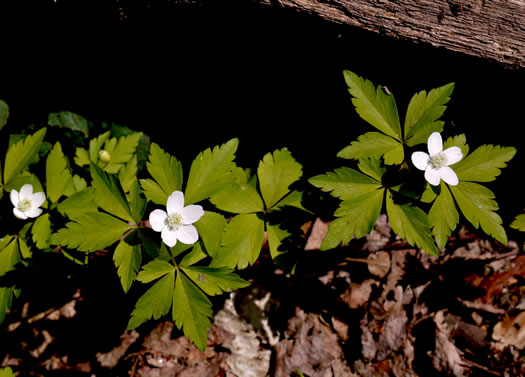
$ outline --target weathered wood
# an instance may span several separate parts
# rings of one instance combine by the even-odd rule
[[[314,14],[332,22],[350,25],[385,35],[427,43],[437,46],[518,67],[525,67],[525,0],[256,0],[261,3],[289,8]]]

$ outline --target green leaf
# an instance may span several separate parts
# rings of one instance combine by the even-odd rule
[[[51,202],[56,203],[61,196],[66,192],[67,187],[73,185],[73,178],[71,173],[68,168],[68,162],[64,154],[63,155],[61,144],[57,142],[49,154],[46,161],[46,179],[47,197]]]
[[[296,181],[302,176],[302,166],[294,159],[289,151],[285,149],[281,149],[265,155],[259,165],[258,170],[259,185],[263,199],[266,204],[266,208],[271,208],[290,191],[289,186]]]
[[[14,189],[20,192],[20,188],[25,184],[32,184],[34,193],[39,192],[45,192],[37,176],[27,171],[23,171],[17,175],[6,185],[5,190],[9,192]],[[42,207],[46,208],[47,204],[47,199]]]
[[[413,146],[421,143],[425,143],[432,132],[441,132],[443,129],[444,122],[438,120],[442,115],[446,108],[445,104],[449,102],[452,93],[454,88],[454,83],[450,83],[441,87],[433,89],[427,95],[426,91],[421,91],[413,96],[408,106],[405,119],[404,130],[405,140],[408,146]]]
[[[142,258],[140,245],[130,245],[124,241],[120,241],[114,252],[113,259],[119,277],[124,291],[127,292],[131,286],[136,276],[139,269]]]
[[[248,171],[238,167],[233,170],[232,183],[218,193],[212,196],[210,200],[216,207],[222,210],[233,213],[250,213],[262,211],[264,210],[264,204],[257,190],[257,177]]]
[[[110,213],[127,221],[134,222],[133,216],[127,200],[118,180],[112,175],[108,175],[102,171],[99,167],[91,163],[90,168],[91,176],[93,180],[92,184],[96,191],[96,195],[95,199],[99,207]]]
[[[326,250],[335,248],[340,244],[348,244],[354,237],[358,239],[366,235],[371,232],[378,217],[379,217],[382,206],[385,189],[380,189],[375,191],[364,194],[356,198],[342,202],[334,214],[338,218],[331,223],[328,231],[321,245],[321,250]]]
[[[209,256],[204,252],[203,246],[204,247],[202,242],[197,242],[193,247],[191,251],[186,254],[180,262],[179,265],[181,267],[187,267],[197,263],[202,260]],[[179,243],[177,245],[181,244],[183,243]]]
[[[148,184],[149,191],[154,191],[155,195],[154,196],[159,198],[154,202],[158,204],[166,205],[168,196],[172,194],[175,191],[181,191],[182,189],[183,176],[182,165],[175,157],[171,156],[162,149],[155,143],[152,143],[150,149],[149,160],[146,165],[148,171],[155,181],[157,185]]]
[[[271,257],[275,260],[278,256],[287,252],[287,250],[285,250],[281,247],[283,239],[284,240],[293,234],[286,229],[282,229],[281,224],[267,224],[267,229],[268,243],[270,251]]]
[[[361,197],[361,195],[375,191],[381,187],[381,183],[375,179],[367,175],[361,173],[351,168],[344,167],[336,169],[334,172],[329,172],[322,175],[315,176],[309,179],[310,183],[326,192],[331,192],[331,195],[344,200]]]
[[[90,158],[87,150],[83,148],[79,147],[76,148],[76,153],[74,159],[75,164],[76,164],[81,167],[85,165],[89,165],[90,161]]]
[[[419,208],[409,203],[403,204],[395,204],[390,191],[387,194],[387,212],[393,231],[402,238],[407,240],[410,244],[415,245],[431,255],[438,255],[438,251],[432,237],[427,215]]]
[[[222,240],[222,247],[219,251],[218,255],[211,261],[211,266],[216,267],[225,267],[232,268],[237,266],[240,270],[255,262],[260,253],[264,238],[264,221],[259,218],[257,214],[241,214],[236,216],[226,225]]]
[[[156,182],[151,179],[140,179],[139,182],[144,194],[148,200],[160,205],[167,206],[167,200],[168,196],[165,192]]]
[[[91,187],[83,190],[79,191],[68,198],[60,202],[57,207],[58,211],[63,215],[73,220],[81,216],[87,212],[97,212],[97,206],[95,202],[95,189]]]
[[[16,377],[17,375],[17,373],[14,373],[10,367],[6,367],[4,368],[0,368],[0,377]],[[0,295],[1,297],[1,292]],[[0,322],[1,324],[1,319]],[[1,302],[1,298],[0,300]]]
[[[20,260],[20,253],[16,237],[10,236],[4,236],[0,241],[0,276],[2,276],[8,272],[14,269],[14,267]]]
[[[38,217],[35,221],[32,227],[33,242],[35,242],[36,246],[40,249],[44,249],[49,247],[49,242],[48,240],[51,234],[51,223],[49,218],[49,214],[46,213]]]
[[[119,180],[125,193],[129,192],[132,186],[137,180],[137,159],[134,155],[131,160],[127,162],[124,166],[119,172]]]
[[[5,158],[4,175],[4,185],[8,185],[13,178],[30,164],[38,153],[46,132],[44,127],[32,135],[27,136],[24,140],[20,140],[9,148]]]
[[[505,230],[501,225],[502,221],[501,217],[495,212],[498,208],[497,203],[493,200],[495,196],[489,189],[476,183],[459,181],[461,182],[456,186],[449,186],[458,206],[465,217],[475,228],[481,227],[485,233],[493,237],[504,244],[508,242]]]
[[[445,245],[451,233],[456,227],[459,221],[459,214],[452,196],[446,184],[442,181],[440,185],[440,192],[437,196],[429,212],[428,217],[433,234],[439,249],[442,249]]]
[[[247,281],[234,274],[232,269],[226,268],[203,267],[197,266],[181,268],[187,276],[201,289],[210,296],[222,294],[224,292],[230,292],[240,288],[247,287],[250,283]]]
[[[384,156],[385,163],[390,165],[403,163],[404,157],[403,145],[399,141],[379,132],[369,132],[359,136],[357,141],[353,142],[338,153],[337,156],[342,158],[349,159],[372,158],[378,159]]]
[[[138,300],[133,311],[132,311],[130,320],[126,329],[131,330],[136,328],[153,317],[155,320],[167,314],[171,308],[174,292],[175,276],[175,272],[173,269],[158,281],[143,295]]]
[[[464,134],[460,134],[453,137],[449,137],[444,143],[443,148],[443,150],[447,149],[453,146],[456,146],[460,148],[464,157],[468,155],[469,147],[466,143],[466,137]]]
[[[170,263],[164,260],[154,259],[143,266],[140,272],[136,278],[143,283],[148,283],[161,277],[171,272],[175,272],[175,267]]]
[[[345,80],[349,88],[350,94],[354,97],[352,100],[357,112],[363,119],[382,132],[398,140],[401,140],[401,130],[398,112],[395,100],[393,94],[387,94],[384,89],[378,85],[377,90],[370,81],[364,79],[349,71],[344,71]]]
[[[197,222],[193,224],[196,227],[208,254],[212,258],[216,257],[218,250],[220,249],[221,241],[224,229],[227,224],[227,220],[222,215],[213,212],[205,211],[204,216],[200,218]]]
[[[74,221],[66,223],[66,228],[59,229],[57,233],[55,233],[51,236],[50,243],[56,245],[66,246],[72,249],[76,248],[80,251],[90,252],[106,248],[119,240],[126,231],[131,228],[128,224],[114,217],[104,213],[98,212],[85,213],[79,216]]]
[[[232,171],[235,167],[234,159],[238,144],[238,139],[232,139],[224,144],[201,152],[192,163],[186,187],[185,196],[185,205],[192,204],[208,198],[226,187],[231,181]]]
[[[131,214],[135,224],[139,224],[143,217],[146,208],[147,202],[141,195],[141,191],[138,183],[136,180],[131,184],[129,195],[128,194],[130,208],[131,210]]]
[[[511,228],[517,229],[520,231],[525,232],[525,214],[519,214],[521,215],[517,215],[513,222],[510,225]]]
[[[381,182],[383,176],[386,172],[386,168],[382,166],[380,160],[376,159],[363,158],[359,160],[358,167],[361,172],[376,180],[377,182]]]
[[[110,161],[104,167],[104,171],[111,173],[118,173],[123,166],[132,159],[142,135],[140,132],[127,136],[123,136],[118,139],[114,138],[110,139],[105,142],[104,149],[110,156]]]
[[[0,100],[0,130],[7,124],[7,120],[9,116],[9,108],[7,104],[7,103],[2,100]]]
[[[88,138],[88,121],[83,117],[77,114],[67,111],[61,111],[63,112],[50,113],[48,117],[48,126],[57,126],[72,129],[70,130],[82,132]]]
[[[11,307],[13,298],[15,294],[15,288],[13,287],[0,287],[0,324],[2,323],[10,307]]]
[[[210,319],[213,313],[211,303],[204,293],[198,288],[182,273],[178,273],[176,282],[175,291],[173,297],[173,308],[172,312],[174,321],[179,329],[182,327],[185,335],[194,343],[196,347],[202,351],[206,349],[208,330],[211,326]]]
[[[505,147],[490,145],[482,145],[465,158],[452,166],[458,177],[462,181],[468,181],[487,182],[495,180],[497,176],[501,173],[500,169],[506,167],[506,162],[512,159],[516,152],[516,149],[512,147]]]

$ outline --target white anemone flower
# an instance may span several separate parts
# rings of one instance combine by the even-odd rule
[[[440,133],[434,132],[428,138],[428,154],[424,152],[414,152],[410,158],[417,169],[425,171],[424,175],[426,180],[432,185],[436,186],[439,185],[441,179],[446,183],[454,186],[460,183],[454,170],[448,166],[452,165],[460,161],[463,157],[460,147],[454,146],[443,150],[443,143]]]
[[[180,191],[175,191],[168,197],[166,211],[159,209],[152,211],[149,216],[149,221],[154,231],[161,232],[161,237],[163,241],[167,246],[172,247],[176,245],[177,240],[185,244],[192,244],[196,243],[199,237],[197,229],[192,224],[199,220],[205,214],[201,205],[191,205],[184,207],[184,194]]]
[[[10,199],[14,207],[13,212],[16,217],[20,219],[35,218],[39,216],[42,212],[42,208],[38,208],[45,202],[46,198],[45,194],[42,192],[33,193],[33,186],[30,184],[24,184],[21,188],[19,192],[14,189],[10,191]]]

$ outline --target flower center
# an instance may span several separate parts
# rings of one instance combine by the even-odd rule
[[[168,228],[172,231],[176,230],[183,224],[183,220],[181,215],[178,213],[173,213],[166,218],[165,223]]]
[[[31,208],[31,204],[32,204],[30,199],[26,199],[19,201],[17,208],[22,212],[25,212],[29,210]]]
[[[438,153],[430,157],[428,162],[431,167],[435,169],[438,169],[447,165],[448,160],[446,155],[443,153]]]

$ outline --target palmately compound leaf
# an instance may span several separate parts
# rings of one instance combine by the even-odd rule
[[[175,267],[170,263],[164,260],[158,259],[154,259],[143,266],[136,279],[144,283],[148,283],[161,277],[171,272],[175,271]]]
[[[168,195],[166,193],[154,180],[150,179],[140,179],[139,182],[144,194],[148,200],[156,204],[166,206],[167,202]]]
[[[331,195],[340,199],[345,200],[356,198],[364,194],[375,191],[381,187],[381,183],[369,176],[350,168],[344,167],[333,170],[335,171],[309,178],[309,182],[316,187],[320,188],[326,192],[331,192]]]
[[[510,225],[511,228],[517,229],[520,231],[525,232],[525,214],[519,214],[521,215],[517,215],[513,222]]]
[[[442,181],[440,185],[440,191],[433,203],[428,215],[429,221],[432,228],[432,232],[436,241],[438,248],[442,249],[445,245],[451,233],[456,227],[459,221],[459,215],[453,198],[446,184]]]
[[[404,157],[403,145],[397,140],[384,134],[377,132],[368,132],[359,136],[357,141],[353,142],[338,153],[337,156],[342,158],[349,159],[372,158],[378,159],[384,156],[385,163],[390,165],[403,163]]]
[[[63,155],[61,144],[57,142],[49,154],[46,161],[46,186],[47,196],[50,201],[54,203],[57,203],[61,196],[67,193],[72,193],[71,187],[73,187],[73,178],[71,173],[68,168],[68,162],[64,154]]]
[[[212,196],[210,200],[216,207],[222,210],[233,213],[250,213],[264,211],[264,204],[257,190],[257,177],[253,175],[247,170],[238,167],[233,170],[232,181],[228,186],[218,193]]]
[[[282,229],[281,224],[273,224],[267,223],[266,226],[267,228],[268,244],[271,256],[274,260],[280,255],[285,253],[289,250],[285,250],[282,246],[285,239],[292,235],[292,233],[286,229]]]
[[[88,137],[88,130],[89,132],[88,122],[85,118],[77,114],[67,111],[61,111],[63,112],[51,113],[48,116],[48,125],[61,127],[68,128],[74,131],[78,131],[83,133],[85,137]]]
[[[78,249],[79,251],[90,252],[106,248],[119,240],[126,231],[130,229],[129,225],[121,220],[107,214],[100,212],[92,212],[82,214],[73,221],[66,223],[66,227],[60,229],[50,237],[50,244],[57,245],[66,246],[72,249]]]
[[[88,165],[91,161],[92,162],[96,164],[98,162],[99,158],[99,152],[106,141],[109,140],[110,136],[110,131],[108,131],[90,140],[89,149],[89,160],[87,163]]]
[[[211,326],[210,319],[213,313],[211,303],[205,294],[187,278],[184,274],[179,272],[177,275],[175,290],[173,297],[173,308],[172,312],[174,321],[179,329],[182,327],[184,333],[195,345],[195,346],[202,351],[206,350],[208,330]]]
[[[4,368],[0,368],[0,377],[16,377],[18,373],[14,373],[12,369],[10,367],[6,367]]]
[[[206,251],[212,258],[216,257],[221,245],[221,241],[224,229],[227,224],[227,221],[225,217],[215,212],[205,211],[204,216],[199,219],[194,225],[197,229],[200,237],[205,246]]]
[[[172,270],[166,274],[160,279],[143,295],[138,300],[133,311],[132,311],[130,320],[126,329],[131,330],[136,328],[151,318],[158,319],[168,313],[172,305],[174,293],[175,275],[175,271],[172,267]]]
[[[493,200],[495,196],[489,189],[479,184],[471,182],[462,182],[461,180],[457,186],[450,186],[450,188],[459,208],[467,220],[476,228],[481,227],[485,233],[493,237],[504,244],[508,243],[506,232],[502,225],[502,218],[495,212],[498,208],[497,203]]]
[[[239,214],[233,218],[226,226],[222,240],[222,245],[217,256],[212,260],[211,265],[214,267],[223,267],[232,268],[236,267],[242,269],[255,262],[260,254],[264,239],[264,221],[256,214]]]
[[[500,169],[506,167],[506,162],[510,161],[516,153],[516,149],[512,147],[504,147],[492,145],[482,145],[462,160],[452,166],[459,179],[463,181],[489,182],[495,180],[497,176],[501,173]]]
[[[131,209],[119,181],[114,177],[116,176],[106,174],[102,169],[92,163],[91,163],[90,168],[91,176],[93,180],[92,184],[96,191],[95,200],[99,207],[116,216],[127,221],[134,222]]]
[[[214,147],[213,150],[207,149],[199,154],[192,163],[185,191],[185,204],[187,205],[195,203],[205,199],[217,193],[226,187],[231,181],[232,171],[235,167],[234,159],[238,144],[238,139],[232,139],[222,145]]]
[[[121,241],[116,248],[114,252],[113,259],[119,277],[124,291],[127,292],[135,279],[142,259],[140,245],[130,245],[124,241]]]
[[[6,102],[2,100],[0,100],[0,130],[7,124],[7,120],[9,116],[9,108]]]
[[[321,250],[326,250],[335,248],[340,244],[348,244],[354,237],[358,239],[370,233],[376,221],[380,214],[384,197],[384,189],[378,189],[355,198],[343,201],[334,214],[337,218],[330,224],[329,229],[321,245]]]
[[[152,143],[150,147],[149,159],[146,165],[147,169],[162,193],[161,203],[156,203],[166,205],[168,196],[175,191],[182,191],[183,172],[181,163],[174,157],[167,153],[155,143]]]
[[[8,150],[5,160],[4,173],[4,185],[7,186],[11,180],[31,163],[39,151],[46,132],[44,127],[32,135],[27,136],[24,140],[21,140],[12,145]]]
[[[431,255],[438,255],[438,251],[434,242],[431,236],[430,226],[427,215],[419,208],[409,203],[399,204],[395,203],[390,192],[387,192],[387,212],[392,228],[396,234],[405,239],[411,244],[415,245]]]
[[[57,207],[58,211],[63,215],[67,217],[72,220],[77,218],[87,212],[96,212],[98,207],[95,201],[95,197],[96,193],[94,188],[90,187],[77,192],[68,198],[60,202]]]
[[[40,249],[44,249],[49,247],[49,238],[51,234],[51,224],[48,212],[38,217],[35,221],[32,227],[32,238],[36,245]]]
[[[296,181],[302,176],[302,166],[294,159],[289,151],[285,149],[281,149],[265,155],[259,165],[258,170],[259,186],[267,209],[271,208],[290,191],[289,186]]]
[[[187,276],[201,289],[210,296],[222,294],[224,292],[231,292],[240,288],[247,287],[250,283],[233,273],[233,269],[225,268],[219,268],[199,266],[190,266],[190,267],[181,268]]]
[[[388,93],[380,86],[376,88],[369,80],[365,80],[352,72],[348,71],[344,71],[344,77],[349,89],[350,94],[354,97],[352,101],[358,114],[367,122],[382,132],[398,140],[402,140],[401,130],[398,112],[395,100],[393,95]]]
[[[421,143],[425,143],[432,132],[441,132],[443,129],[444,122],[438,120],[444,112],[446,108],[445,104],[449,102],[452,93],[454,88],[454,83],[450,83],[441,87],[433,89],[427,95],[426,91],[421,91],[413,96],[408,106],[405,120],[404,129],[405,141],[408,146],[413,146]]]
[[[374,179],[378,182],[381,182],[384,174],[386,173],[386,168],[382,166],[380,160],[371,158],[361,158],[358,164],[358,168],[361,172]]]
[[[110,158],[106,165],[104,166],[104,170],[109,173],[118,173],[123,166],[132,159],[142,135],[143,134],[139,132],[127,136],[123,136],[119,138],[112,138],[106,141],[104,146],[104,150]]]

